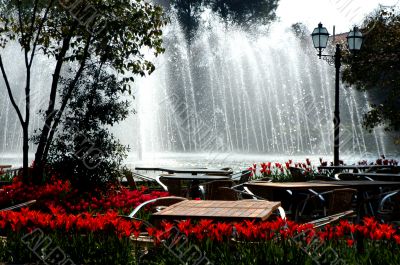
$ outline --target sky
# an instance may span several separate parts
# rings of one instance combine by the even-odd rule
[[[400,0],[280,0],[277,11],[277,15],[281,18],[282,22],[289,25],[299,22],[304,23],[309,29],[311,31],[321,22],[328,30],[332,34],[332,29],[335,24],[336,28],[336,33],[348,32],[354,26],[360,25],[366,15],[377,9],[380,4],[386,6],[400,6]]]

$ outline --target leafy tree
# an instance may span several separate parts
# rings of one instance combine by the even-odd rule
[[[133,81],[133,75],[138,74],[143,75],[150,73],[154,70],[154,65],[145,58],[143,51],[144,46],[157,55],[163,51],[162,45],[161,30],[166,21],[163,16],[162,9],[143,0],[132,1],[126,0],[1,0],[0,11],[0,44],[3,49],[11,41],[19,44],[24,54],[26,77],[24,86],[25,100],[25,113],[16,104],[12,91],[18,88],[12,88],[8,78],[6,66],[0,53],[0,67],[10,100],[17,114],[23,130],[23,160],[24,176],[28,177],[28,165],[30,110],[31,80],[31,71],[34,60],[38,54],[43,54],[54,60],[54,69],[50,86],[49,99],[48,105],[45,111],[45,119],[44,124],[37,139],[37,148],[35,158],[36,175],[41,177],[43,168],[47,161],[47,156],[55,134],[65,111],[81,79],[85,78],[88,65],[97,69],[106,69],[124,75],[121,85],[123,89],[129,90],[128,82]],[[60,93],[60,85],[62,80],[66,81],[62,86],[62,97]],[[66,72],[68,66],[71,70]]]
[[[199,26],[201,18],[201,14],[204,10],[204,8],[209,8],[212,10],[227,23],[235,24],[248,29],[257,24],[268,24],[276,18],[275,12],[278,5],[278,0],[254,0],[250,1],[234,0],[173,0],[171,6],[176,10],[178,18],[184,30],[186,37],[190,43],[193,38]]]
[[[178,20],[179,20],[183,28],[185,36],[189,42],[193,39],[198,28],[200,24],[201,16],[202,11],[203,13],[203,8],[202,1],[196,0],[174,0],[173,6],[176,11]]]
[[[346,55],[345,58],[346,67],[342,77],[343,81],[350,85],[355,86],[358,90],[369,91],[371,98],[371,109],[365,114],[364,121],[364,126],[370,130],[379,125],[385,125],[386,130],[400,131],[400,14],[391,9],[383,9],[366,19],[363,26],[360,30],[364,33],[365,37],[362,49],[354,56]]]
[[[122,145],[109,132],[107,128],[126,118],[129,112],[129,100],[121,100],[123,93],[123,82],[117,80],[116,76],[102,69],[97,69],[97,66],[90,66],[83,74],[83,78],[77,83],[73,98],[70,101],[60,122],[61,130],[55,137],[49,150],[48,162],[56,172],[62,172],[62,177],[71,180],[75,187],[86,190],[96,187],[106,187],[106,183],[114,183],[119,173],[121,163],[126,156],[126,148]],[[70,80],[62,80],[62,83],[69,84]]]
[[[230,0],[209,0],[209,3],[213,10],[219,14],[221,18],[230,20],[233,22],[248,28],[256,24],[267,24],[274,20],[276,17],[275,11],[278,5],[278,0],[256,0],[252,1]]]

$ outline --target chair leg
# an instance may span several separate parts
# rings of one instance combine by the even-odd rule
[[[158,184],[165,190],[163,191],[168,191],[168,187],[161,182],[160,180],[160,176],[156,176],[155,179]]]
[[[280,215],[282,219],[286,220],[286,214],[284,209],[280,206],[279,205],[278,210]]]

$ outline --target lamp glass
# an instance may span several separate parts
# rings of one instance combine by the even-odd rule
[[[328,37],[329,39],[329,34],[326,28],[322,26],[321,22],[318,27],[314,29],[314,30],[311,35],[312,35],[313,44],[316,49],[323,49],[327,47]]]
[[[348,36],[347,37],[348,47],[351,52],[358,51],[360,50],[363,42],[363,36],[361,32],[356,28],[354,28],[353,31],[349,32]]]

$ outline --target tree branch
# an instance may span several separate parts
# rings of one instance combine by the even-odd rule
[[[21,34],[21,40],[23,44],[24,49],[26,45],[26,43],[25,37],[23,29],[22,14],[21,4],[21,0],[17,0],[18,2],[17,6],[18,8],[18,14],[19,26]]]
[[[17,113],[19,120],[22,126],[24,126],[24,121],[21,113],[19,108],[16,103],[12,93],[11,89],[6,72],[5,71],[2,59],[2,57],[0,54],[0,67],[6,86],[9,98],[14,108]]]
[[[38,42],[39,37],[43,28],[44,22],[46,21],[48,13],[50,10],[50,9],[54,3],[54,0],[51,0],[49,3],[48,7],[47,7],[40,24],[38,29],[38,33],[37,34],[34,42],[33,45],[29,66],[31,66],[33,61],[34,56]],[[34,12],[32,21],[31,30],[33,31],[34,22],[35,12]],[[36,0],[36,4],[37,2],[39,0]]]
[[[89,49],[91,40],[91,36],[89,36],[86,44],[84,50],[84,55],[79,68],[74,78],[71,82],[68,87],[67,93],[64,95],[63,100],[61,106],[53,123],[50,132],[45,148],[45,150],[43,154],[43,158],[46,159],[55,133],[60,122],[63,113],[66,107],[68,102],[72,95],[72,93],[79,79],[82,74],[86,64],[86,60],[89,56]]]
[[[54,116],[54,111],[58,84],[62,67],[66,53],[69,48],[69,46],[72,35],[73,29],[70,35],[64,38],[61,50],[57,57],[57,61],[55,69],[53,73],[53,78],[51,88],[48,108],[46,112],[46,117],[45,122],[42,129],[40,137],[39,142],[35,156],[35,160],[38,164],[40,168],[42,160],[43,153],[46,145],[48,134],[51,127]]]

